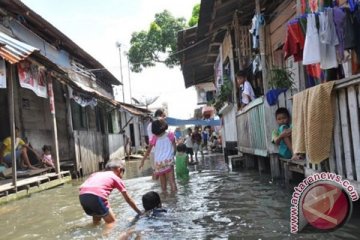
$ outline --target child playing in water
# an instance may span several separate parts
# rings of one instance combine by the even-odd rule
[[[181,143],[179,145],[178,143],[177,150],[175,163],[176,167],[176,177],[181,180],[185,180],[189,179],[189,171],[187,167],[188,163],[188,156],[186,153],[186,145]]]
[[[166,131],[168,126],[164,119],[155,120],[152,124],[152,131],[154,135],[150,141],[150,145],[147,150],[145,154],[139,167],[141,169],[143,166],[146,158],[154,147],[155,175],[159,177],[162,190],[165,193],[167,189],[167,182],[169,182],[172,192],[175,192],[177,189],[174,176],[174,169],[173,171],[174,160],[173,160],[176,147],[174,134]]]
[[[149,191],[151,192],[148,192],[142,196],[142,200],[143,206],[145,210],[145,215],[155,216],[163,212],[167,212],[167,210],[162,208],[161,198],[160,197],[158,193],[153,191]]]
[[[51,146],[49,145],[44,145],[42,149],[43,151],[43,153],[41,157],[41,161],[44,167],[48,167],[55,168],[54,165],[53,160],[51,154]]]
[[[141,214],[141,212],[135,203],[133,199],[129,196],[127,192],[122,178],[125,171],[124,165],[121,160],[113,160],[108,162],[106,166],[107,171],[93,173],[80,187],[80,192],[79,199],[85,213],[93,217],[93,223],[96,224],[100,223],[101,219],[102,219],[108,224],[115,222],[115,216],[112,210],[108,201],[108,198],[112,190],[115,188],[119,190],[123,196],[125,200],[136,213]]]
[[[279,146],[279,153],[280,157],[287,159],[291,159],[292,157],[292,147],[291,134],[290,115],[287,109],[285,108],[278,108],[275,113],[276,120],[278,125],[278,128],[273,131],[272,136],[272,142]]]

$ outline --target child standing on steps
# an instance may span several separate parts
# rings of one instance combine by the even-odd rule
[[[139,167],[141,169],[143,166],[146,159],[150,153],[154,147],[155,176],[159,176],[161,187],[163,192],[166,192],[167,188],[167,182],[169,182],[172,192],[177,191],[174,175],[174,154],[176,147],[174,133],[166,131],[168,126],[164,119],[155,120],[152,124],[152,132],[154,135],[150,141],[150,145],[145,154]]]
[[[276,120],[278,125],[278,128],[273,130],[272,137],[272,142],[279,146],[279,153],[280,157],[287,159],[291,159],[293,154],[292,153],[292,147],[291,132],[290,115],[289,111],[285,108],[278,108],[275,113]]]

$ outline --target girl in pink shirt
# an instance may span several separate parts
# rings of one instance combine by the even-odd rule
[[[164,119],[156,120],[152,124],[152,131],[154,135],[150,141],[150,145],[145,154],[140,165],[140,170],[143,166],[146,158],[154,147],[155,175],[159,176],[161,187],[163,192],[166,192],[167,184],[168,180],[172,191],[174,193],[177,189],[174,176],[174,153],[176,149],[175,137],[172,132],[167,132],[168,125]]]
[[[115,222],[115,216],[112,210],[108,201],[108,198],[113,189],[115,188],[119,190],[123,196],[126,202],[139,214],[141,214],[141,212],[136,205],[134,201],[128,194],[125,187],[124,183],[122,179],[125,169],[123,164],[121,160],[113,160],[108,162],[106,166],[107,171],[93,173],[80,187],[80,192],[79,199],[85,213],[93,217],[93,224],[99,224],[102,218],[108,224]]]

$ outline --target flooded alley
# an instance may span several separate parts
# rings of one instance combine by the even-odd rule
[[[0,206],[0,211],[2,222],[0,229],[2,239],[119,239],[120,234],[126,231],[132,233],[130,239],[138,237],[142,239],[358,239],[360,231],[357,227],[360,223],[359,218],[354,218],[342,228],[332,233],[303,233],[294,235],[290,234],[289,225],[289,213],[291,189],[279,183],[271,183],[269,175],[259,176],[258,172],[249,170],[229,171],[221,155],[207,156],[198,166],[190,166],[191,173],[189,182],[178,182],[179,191],[176,195],[162,196],[163,204],[168,212],[157,218],[144,217],[136,220],[134,211],[130,209],[122,197],[116,190],[112,193],[110,201],[118,219],[114,228],[108,233],[104,232],[104,225],[93,227],[91,218],[85,215],[79,204],[78,197],[78,188],[82,181],[74,181],[70,184],[33,195],[31,197]],[[160,191],[159,183],[151,180],[149,168],[142,173],[138,172],[138,161],[127,162],[127,173],[125,183],[129,193],[140,206],[142,194],[150,190]]]

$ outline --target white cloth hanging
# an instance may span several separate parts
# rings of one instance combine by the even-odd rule
[[[339,44],[339,40],[337,35],[333,19],[333,12],[331,8],[327,8],[325,11],[320,13],[319,18],[320,27],[319,31],[320,47],[320,58],[321,56],[320,67],[322,69],[329,69],[338,67],[336,52],[336,48],[335,46]]]
[[[304,47],[303,60],[303,65],[308,65],[313,64],[320,63],[321,58],[320,55],[320,44],[318,31],[316,25],[316,18],[315,14],[308,14],[307,19],[307,25],[305,43]]]

